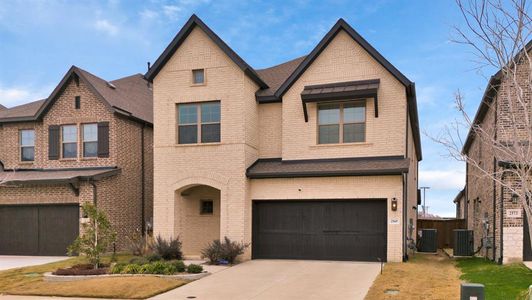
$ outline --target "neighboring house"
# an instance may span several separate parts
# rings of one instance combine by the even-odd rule
[[[464,214],[466,198],[465,195],[465,188],[459,192],[453,201],[454,204],[455,202],[456,208],[456,217],[457,219],[461,219],[465,218]]]
[[[152,93],[147,81],[139,74],[108,82],[85,71],[73,66],[64,77],[48,98],[0,111],[0,167],[0,216],[0,255],[10,254],[23,255],[65,255],[67,247],[79,233],[80,224],[85,221],[79,206],[90,201],[105,211],[118,234],[117,250],[124,248],[127,236],[144,227],[152,217],[152,186],[153,182],[152,163],[153,159],[152,146],[153,134]]]
[[[479,255],[485,256],[500,263],[505,263],[515,261],[532,260],[532,251],[528,237],[528,226],[523,226],[527,221],[522,207],[518,200],[509,189],[494,181],[473,164],[469,163],[466,166],[466,178],[464,216],[469,230],[474,230],[474,250],[481,249]],[[477,138],[475,131],[471,129],[464,144],[462,152],[476,162],[488,173],[504,174],[504,169],[513,163],[506,161],[497,161],[490,143],[496,141],[501,144],[506,143],[508,134],[512,131],[510,112],[508,103],[509,99],[505,90],[509,88],[512,83],[509,79],[504,79],[501,70],[490,78],[473,123],[492,137],[492,141]],[[519,67],[517,80],[531,80],[528,76],[530,70],[522,63]],[[519,184],[513,177],[503,175],[500,179],[512,184]],[[524,93],[525,101],[530,101],[530,93]],[[527,44],[526,49],[530,52],[532,41]],[[523,125],[523,130],[529,130]]]
[[[197,257],[209,242],[226,236],[235,241],[251,244],[242,258],[276,258],[382,261],[400,261],[407,258],[407,240],[415,231],[417,202],[418,162],[421,158],[420,137],[414,84],[392,65],[341,18],[310,54],[267,69],[254,70],[194,14],[144,76],[153,83],[154,101],[154,232],[165,237],[181,237],[185,256]]]
[[[8,109],[6,107],[0,104],[0,111]]]

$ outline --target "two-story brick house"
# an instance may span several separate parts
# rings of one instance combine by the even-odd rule
[[[0,110],[0,254],[35,255],[64,255],[67,247],[79,233],[80,225],[84,220],[80,207],[84,202],[91,202],[105,211],[118,234],[117,250],[125,246],[127,236],[142,228],[152,219],[153,154],[152,149],[153,134],[152,91],[142,74],[138,74],[108,82],[79,68],[72,66],[48,98],[12,108]]]
[[[415,232],[417,200],[418,163],[421,159],[421,152],[415,86],[343,20],[339,20],[310,54],[267,69],[254,70],[194,14],[144,76],[153,83],[154,107],[154,232],[163,236],[180,236],[185,256],[197,257],[208,242],[226,236],[233,240],[251,244],[243,258],[277,258],[388,261],[400,261],[407,257],[407,240]]]
[[[510,173],[505,171],[515,163],[515,157],[507,157],[504,152],[496,153],[496,148],[505,149],[499,145],[510,145],[515,142],[514,128],[518,128],[517,134],[524,138],[519,142],[526,146],[530,141],[525,140],[529,135],[526,131],[531,130],[527,126],[523,116],[514,117],[510,107],[517,107],[524,111],[516,102],[510,105],[510,101],[516,101],[517,97],[510,97],[514,80],[518,82],[523,91],[522,101],[529,106],[531,102],[530,87],[530,66],[519,59],[523,52],[522,49],[513,61],[517,62],[515,70],[515,79],[507,75],[500,70],[490,78],[473,121],[473,127],[469,132],[461,152],[471,160],[466,164],[466,183],[464,199],[464,204],[461,208],[461,213],[466,220],[467,228],[474,231],[474,249],[481,255],[500,263],[505,263],[517,261],[532,261],[532,249],[526,224],[526,216],[518,196],[511,191],[508,186],[518,188],[520,184],[518,179]],[[524,48],[530,56],[532,53],[532,40]],[[491,176],[485,174],[496,174],[498,182],[494,181]],[[484,132],[483,136],[479,139],[478,132]]]

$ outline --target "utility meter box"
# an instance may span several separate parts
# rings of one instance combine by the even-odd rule
[[[461,286],[461,293],[460,299],[463,300],[483,300],[485,299],[484,294],[484,285],[480,284],[472,283],[462,283]]]

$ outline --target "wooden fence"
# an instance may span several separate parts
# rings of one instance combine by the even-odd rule
[[[437,229],[437,236],[438,242],[437,246],[439,249],[448,248],[452,248],[454,244],[454,237],[453,230],[458,229],[466,229],[465,219],[417,219],[417,230],[426,229]]]

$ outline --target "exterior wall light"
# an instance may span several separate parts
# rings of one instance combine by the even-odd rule
[[[391,203],[391,207],[392,211],[397,211],[397,200],[394,196],[394,198],[392,198]]]
[[[514,193],[513,195],[512,193],[512,202],[513,204],[517,204],[518,202],[519,197],[518,195]]]

